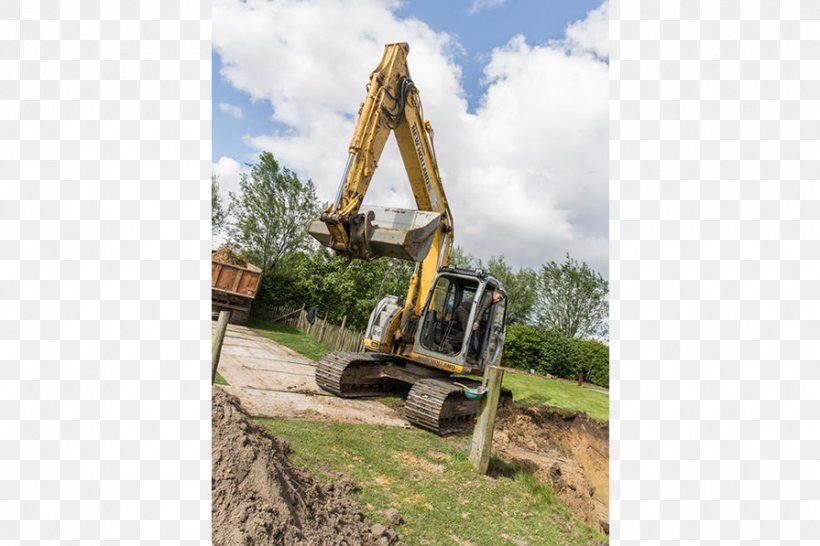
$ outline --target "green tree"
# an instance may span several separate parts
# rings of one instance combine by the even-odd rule
[[[451,249],[449,257],[449,266],[467,269],[476,269],[476,261],[474,257],[467,253],[459,246],[455,245]]]
[[[531,323],[537,298],[537,275],[532,269],[520,266],[516,272],[507,264],[503,255],[491,257],[486,264],[481,260],[474,257],[466,252],[459,246],[453,246],[450,255],[450,262],[452,266],[469,269],[483,269],[488,271],[502,283],[508,295],[507,323]]]
[[[504,256],[492,256],[485,265],[480,261],[478,267],[487,270],[500,281],[508,294],[507,323],[530,323],[537,299],[537,275],[533,270],[525,267],[519,267],[517,273],[506,262]]]
[[[593,270],[585,263],[579,263],[567,254],[564,262],[560,264],[552,261],[542,266],[538,279],[538,300],[536,306],[536,317],[538,324],[549,330],[553,330],[564,336],[579,338],[608,337],[608,283],[601,275]]]
[[[250,174],[243,173],[240,178],[240,195],[230,193],[230,207],[234,220],[229,230],[231,239],[242,247],[244,257],[261,268],[266,276],[274,272],[284,257],[298,250],[308,248],[310,244],[306,228],[308,221],[318,216],[319,208],[314,186],[310,179],[303,184],[293,172],[278,163],[270,152],[261,152],[258,164],[248,164],[251,168]]]
[[[320,315],[338,323],[347,316],[346,324],[353,329],[363,329],[378,301],[388,295],[405,296],[415,263],[403,260],[383,258],[372,261],[354,260],[347,264],[323,246],[314,251],[291,253],[283,259],[276,272],[264,277],[257,301],[265,304],[316,307]]]
[[[224,226],[226,218],[226,212],[222,204],[221,196],[219,194],[219,187],[218,180],[216,175],[212,175],[211,180],[212,213],[212,234],[216,234],[220,232]]]

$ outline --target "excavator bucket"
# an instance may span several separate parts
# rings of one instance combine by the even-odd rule
[[[350,243],[347,249],[334,249],[341,254],[364,259],[373,259],[384,256],[420,262],[426,257],[433,242],[434,236],[441,220],[441,213],[395,208],[362,205],[358,214],[350,219]],[[312,221],[308,227],[308,232],[324,246],[334,248],[331,235],[325,223],[318,219]]]

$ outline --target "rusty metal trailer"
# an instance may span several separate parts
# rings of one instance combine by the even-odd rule
[[[219,261],[212,260],[212,306],[217,309],[231,311],[231,322],[243,323],[247,321],[253,301],[258,291],[262,278],[262,273],[261,269],[251,264],[241,266]]]

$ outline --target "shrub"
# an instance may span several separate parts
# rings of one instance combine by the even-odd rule
[[[574,339],[573,343],[575,346],[574,357],[575,355],[575,370],[574,375],[577,376],[578,371],[583,371],[586,381],[596,385],[608,387],[609,383],[609,347],[602,343],[596,340],[580,340]]]
[[[554,331],[549,331],[533,326],[522,324],[512,324],[507,329],[502,364],[509,367],[527,370],[533,369],[540,374],[549,374],[568,379],[576,379],[579,372],[583,372],[587,382],[602,386],[609,386],[609,348],[604,344],[595,340],[582,340],[565,337]]]
[[[502,361],[504,366],[527,370],[532,368],[541,373],[547,373],[543,369],[544,360],[543,355],[547,337],[547,332],[539,328],[519,323],[510,325],[506,328],[506,336]]]

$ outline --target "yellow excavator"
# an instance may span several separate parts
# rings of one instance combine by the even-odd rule
[[[453,374],[483,374],[484,367],[498,363],[504,345],[506,294],[500,282],[487,272],[448,267],[454,232],[453,218],[442,183],[433,146],[433,130],[429,121],[425,121],[418,90],[410,77],[407,62],[409,47],[406,43],[387,44],[380,64],[370,75],[366,98],[360,107],[345,169],[334,202],[308,226],[309,234],[344,258],[369,260],[384,256],[416,261],[406,297],[388,296],[380,301],[372,313],[365,334],[364,353],[336,352],[327,354],[317,365],[316,380],[320,387],[340,397],[364,397],[406,393],[406,418],[413,424],[442,435],[469,428],[479,408],[480,383]],[[390,132],[394,132],[418,210],[369,206],[362,203]],[[504,390],[502,400],[511,399],[511,392]]]

